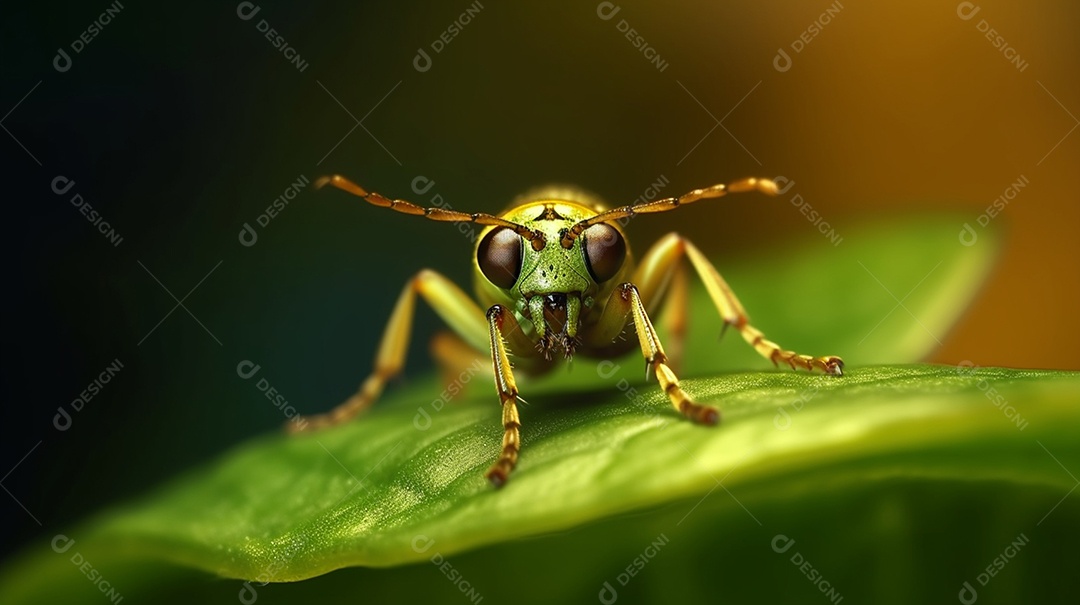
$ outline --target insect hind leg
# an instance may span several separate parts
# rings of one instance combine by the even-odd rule
[[[750,325],[748,316],[740,301],[717,270],[695,245],[677,233],[671,233],[663,238],[647,252],[639,269],[642,275],[635,275],[635,283],[646,284],[651,282],[650,276],[657,271],[667,271],[684,255],[689,259],[690,263],[704,284],[709,295],[725,323],[725,330],[730,326],[738,330],[745,341],[762,356],[777,365],[784,363],[794,369],[801,368],[807,370],[817,369],[832,375],[843,375],[844,361],[838,356],[811,356],[784,349],[776,343],[767,339],[761,331]]]

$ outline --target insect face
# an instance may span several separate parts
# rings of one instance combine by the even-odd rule
[[[596,214],[592,209],[573,203],[549,200],[526,204],[506,217],[543,234],[545,244],[538,250],[524,241],[513,229],[497,226],[486,233],[477,246],[477,267],[488,282],[503,291],[503,299],[532,325],[541,350],[548,356],[553,346],[559,345],[567,358],[572,355],[583,314],[593,307],[597,298],[605,296],[611,290],[605,287],[623,272],[627,257],[626,240],[617,227],[604,223],[594,224],[566,247],[559,242],[565,232],[582,219]]]

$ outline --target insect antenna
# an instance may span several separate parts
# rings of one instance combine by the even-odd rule
[[[370,192],[346,178],[336,174],[317,178],[314,185],[316,189],[329,185],[362,198],[372,205],[387,208],[405,214],[425,217],[431,220],[442,222],[469,222],[484,226],[496,226],[509,228],[531,244],[532,248],[538,251],[544,248],[546,243],[543,233],[520,224],[486,213],[466,213],[440,207],[424,207],[405,200],[388,198],[376,192]]]
[[[649,201],[613,208],[577,223],[563,233],[560,243],[564,248],[571,248],[574,240],[589,227],[596,224],[635,216],[640,214],[666,212],[703,199],[721,198],[729,193],[742,193],[756,190],[769,195],[778,195],[778,186],[771,180],[751,177],[728,184],[719,184],[703,189],[696,189],[680,196]]]

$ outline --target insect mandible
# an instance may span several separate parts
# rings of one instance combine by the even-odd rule
[[[783,349],[749,324],[745,309],[719,273],[694,244],[675,232],[664,236],[635,263],[619,221],[639,215],[670,211],[693,202],[753,191],[776,196],[778,187],[771,179],[751,178],[691,191],[683,195],[601,210],[595,197],[567,187],[548,187],[526,195],[503,214],[467,213],[439,207],[424,207],[369,191],[338,174],[317,179],[316,189],[330,184],[380,207],[441,222],[472,223],[484,227],[477,239],[474,258],[474,286],[479,305],[451,281],[431,269],[423,269],[407,282],[386,326],[372,372],[354,395],[331,411],[289,424],[292,431],[319,429],[344,422],[373,405],[388,380],[402,371],[410,334],[416,295],[420,294],[453,331],[439,336],[433,344],[433,353],[442,365],[463,367],[474,357],[489,351],[505,429],[499,456],[484,476],[497,487],[504,485],[517,463],[521,447],[519,397],[514,372],[539,373],[552,368],[560,356],[569,359],[575,354],[604,359],[620,355],[634,347],[634,340],[619,338],[631,326],[647,365],[676,410],[691,421],[706,425],[717,425],[721,416],[716,407],[696,403],[681,387],[674,369],[675,361],[665,353],[651,319],[668,300],[685,307],[686,279],[677,279],[684,256],[703,283],[726,328],[734,327],[759,354],[775,363],[842,376],[844,362],[837,356],[814,357]],[[686,308],[675,308],[676,326],[681,324]],[[673,338],[681,351],[682,331],[675,329]],[[515,364],[512,368],[507,351],[514,352]]]

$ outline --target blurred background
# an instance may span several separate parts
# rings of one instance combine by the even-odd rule
[[[235,3],[178,7],[127,3],[20,4],[7,7],[0,29],[3,71],[1,148],[9,191],[7,253],[12,278],[5,301],[2,450],[4,554],[59,530],[108,503],[132,496],[252,435],[278,428],[282,417],[235,368],[246,359],[298,409],[321,410],[349,395],[366,372],[386,317],[405,280],[421,267],[433,267],[463,285],[470,284],[471,244],[454,229],[378,210],[341,194],[312,192],[316,176],[338,172],[389,196],[431,205],[437,194],[455,210],[497,212],[523,190],[550,181],[576,183],[618,204],[751,176],[781,177],[792,186],[780,199],[733,198],[631,226],[636,249],[677,228],[718,262],[761,254],[800,240],[830,248],[827,230],[843,235],[867,220],[938,209],[956,214],[957,245],[984,245],[989,228],[1004,233],[1001,259],[975,304],[927,361],[1034,368],[1079,368],[1080,198],[1075,178],[1080,161],[1080,7],[1070,2],[851,2],[510,3],[481,2]],[[427,309],[418,313],[408,374],[429,370],[425,341],[439,324]],[[70,403],[110,365],[122,368],[77,411]],[[72,417],[63,431],[53,424],[59,406]],[[917,283],[890,284],[899,298]]]

